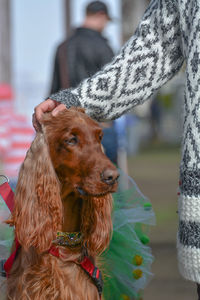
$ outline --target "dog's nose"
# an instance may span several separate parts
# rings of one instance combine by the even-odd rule
[[[114,184],[117,180],[119,176],[119,172],[118,174],[117,170],[109,169],[104,170],[101,174],[101,180],[107,184],[110,185]]]

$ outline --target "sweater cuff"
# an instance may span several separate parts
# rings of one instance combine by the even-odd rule
[[[195,282],[200,283],[200,214],[199,210],[200,204],[200,198],[196,196],[190,196],[182,194],[179,198],[178,204],[179,220],[179,227],[177,241],[178,258],[179,266],[179,270],[182,276],[187,279]],[[184,189],[181,190],[185,191]]]
[[[178,240],[177,244],[178,252],[179,266],[179,270],[181,274],[185,279],[196,282],[196,283],[200,283],[200,249],[189,247],[191,246],[186,246],[181,243]]]
[[[58,102],[60,102],[66,106],[68,108],[73,107],[71,106],[77,107],[81,107],[81,104],[77,95],[73,94],[70,89],[68,90],[62,90],[56,93],[51,95],[49,98]]]

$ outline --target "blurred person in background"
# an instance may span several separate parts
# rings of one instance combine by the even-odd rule
[[[86,6],[85,13],[85,17],[82,26],[74,30],[70,37],[57,47],[54,63],[52,82],[50,92],[55,93],[62,89],[76,86],[84,79],[90,77],[98,71],[113,58],[114,54],[106,39],[102,34],[107,24],[111,19],[107,6],[102,1],[93,1]],[[113,121],[108,123],[101,123],[104,132],[104,136],[102,142],[107,156],[117,165],[117,147],[118,149],[117,135]]]
[[[75,106],[85,107],[88,114],[98,121],[115,119],[124,114],[135,106],[142,103],[150,97],[179,71],[185,60],[186,64],[185,97],[184,102],[184,117],[182,147],[182,155],[180,169],[180,186],[178,214],[179,218],[179,226],[177,238],[177,245],[179,269],[184,278],[200,284],[200,167],[200,123],[199,119],[200,113],[200,45],[199,41],[200,25],[200,10],[199,1],[195,0],[152,0],[134,34],[115,58],[98,73],[82,82],[76,88],[71,90],[67,89],[51,95],[48,99],[36,107],[33,122],[35,128],[39,128],[39,122],[45,111],[52,110],[54,115],[66,107]],[[199,300],[200,292],[198,288]]]
[[[82,26],[73,30],[73,32],[70,37],[58,46],[56,51],[51,89],[51,93],[55,93],[64,88],[73,87],[77,86],[83,79],[90,77],[98,71],[113,58],[114,54],[105,37],[103,37],[102,33],[108,23],[111,19],[106,5],[100,1],[93,1],[86,6],[85,13],[85,17]]]

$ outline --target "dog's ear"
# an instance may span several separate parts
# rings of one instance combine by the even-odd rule
[[[112,211],[112,197],[111,193],[101,197],[91,197],[83,201],[82,216],[82,220],[81,231],[83,234],[84,240],[83,244],[87,247],[89,255],[94,256],[101,253],[108,247],[112,234],[112,221],[111,217]]]
[[[28,151],[25,159],[20,170],[18,182],[16,190],[15,201],[15,207],[13,217],[17,238],[22,246],[27,250],[29,247],[34,246],[39,253],[49,249],[53,240],[55,239],[56,230],[61,230],[62,220],[62,203],[60,197],[60,187],[49,155],[48,146],[45,140],[43,133],[38,133],[29,150]]]

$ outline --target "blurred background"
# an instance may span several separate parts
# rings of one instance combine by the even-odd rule
[[[116,126],[119,140],[118,147],[118,164],[134,179],[144,195],[148,197],[152,203],[156,214],[157,225],[151,229],[150,238],[150,243],[155,260],[153,267],[154,278],[145,290],[144,299],[153,300],[180,300],[196,299],[195,285],[181,278],[178,272],[176,253],[177,212],[177,191],[178,183],[182,126],[181,112],[183,103],[184,67],[179,74],[144,104],[136,108],[125,116]],[[26,150],[34,134],[31,124],[31,117],[34,107],[49,95],[56,47],[71,33],[72,29],[80,25],[83,20],[85,6],[91,1],[85,0],[36,0],[32,1],[22,0],[0,0],[0,153],[0,173],[7,172],[8,176],[15,178]],[[107,39],[114,53],[118,53],[121,47],[133,33],[148,4],[148,0],[104,0],[108,7],[113,19],[102,33]],[[118,129],[123,127],[123,131]]]

